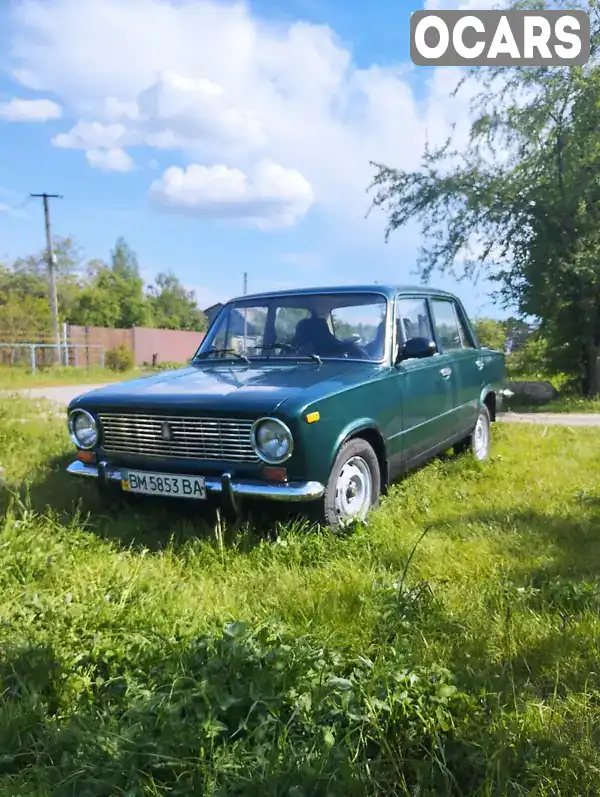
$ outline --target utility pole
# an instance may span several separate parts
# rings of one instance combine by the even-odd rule
[[[60,365],[61,357],[61,345],[58,315],[58,307],[55,272],[55,259],[53,251],[50,218],[49,203],[48,199],[62,199],[62,195],[42,193],[40,194],[29,194],[33,198],[42,198],[44,207],[45,226],[47,249],[47,258],[49,281],[50,306],[51,310],[52,330],[55,346],[55,362]]]
[[[243,275],[243,294],[246,295],[247,293],[247,272],[244,272]]]

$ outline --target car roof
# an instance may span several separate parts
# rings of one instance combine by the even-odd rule
[[[312,287],[265,292],[244,295],[233,298],[229,301],[254,300],[252,299],[312,294],[363,293],[378,293],[384,295],[388,298],[394,298],[398,293],[409,294],[417,294],[425,296],[435,296],[456,299],[453,294],[442,290],[425,286],[411,285],[404,285],[378,284],[374,283],[366,285],[349,285],[318,287]]]

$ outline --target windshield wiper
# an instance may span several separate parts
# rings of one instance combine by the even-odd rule
[[[301,355],[312,359],[322,365],[322,360],[320,356],[314,353],[307,352],[300,347],[291,345],[286,343],[277,343],[273,344],[270,344],[258,346],[255,348],[266,351],[280,348],[289,351],[298,353]]]
[[[231,354],[238,359],[240,359],[250,365],[250,361],[248,357],[238,352],[234,349],[226,349],[224,348],[220,349],[212,348],[207,350],[196,355],[195,359],[205,358],[209,355],[222,355]]]

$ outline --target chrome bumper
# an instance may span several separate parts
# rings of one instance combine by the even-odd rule
[[[286,502],[299,502],[316,500],[323,495],[325,488],[320,482],[314,481],[273,484],[262,481],[238,480],[232,480],[230,474],[226,473],[219,478],[211,477],[205,477],[205,487],[208,494],[230,496],[229,495]],[[76,476],[95,479],[104,478],[110,482],[121,482],[122,474],[120,468],[100,462],[100,467],[86,464],[77,460],[67,467],[67,472]]]

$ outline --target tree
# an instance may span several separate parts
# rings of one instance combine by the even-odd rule
[[[108,263],[100,259],[86,260],[81,248],[72,237],[56,237],[53,243],[57,259],[57,287],[60,319],[71,324],[123,328],[153,324],[165,328],[204,331],[207,326],[207,319],[197,305],[193,291],[187,291],[172,272],[158,274],[155,285],[145,291],[136,254],[122,236],[116,241]],[[0,336],[7,341],[24,340],[35,341],[51,333],[47,265],[43,251],[17,259],[9,265],[0,265]]]
[[[137,257],[122,236],[117,241],[111,255],[111,291],[115,292],[118,298],[119,308],[119,317],[114,325],[119,327],[128,328],[135,326],[143,326],[149,322],[150,310],[144,291],[144,284],[140,275]]]
[[[83,254],[80,244],[71,236],[54,236],[53,241],[53,248],[56,259],[55,263],[59,317],[61,321],[69,321],[80,290],[79,278],[83,268]],[[15,296],[39,298],[49,302],[48,270],[45,247],[35,254],[16,259],[10,268],[10,289],[6,281],[7,275],[5,274],[5,288]]]
[[[73,236],[53,236],[53,252],[55,256],[55,269],[58,279],[68,277],[75,278],[83,269],[84,254],[81,246]],[[48,270],[46,249],[45,247],[34,254],[19,258],[13,263],[12,270],[16,273],[34,274],[46,279]]]
[[[4,340],[10,341],[25,340],[38,340],[51,333],[49,303],[48,272],[44,249],[36,254],[18,258],[11,264],[0,267],[0,334]],[[81,265],[81,249],[72,237],[55,237],[53,243],[57,259],[57,289],[59,304],[59,316],[61,321],[69,321],[80,290],[78,275]]]
[[[90,282],[84,286],[79,294],[76,306],[72,314],[71,323],[78,325],[102,326],[107,327],[119,327],[121,319],[121,298],[118,291],[114,290],[114,282],[111,271],[108,265],[96,261],[94,274],[90,275]]]
[[[146,325],[150,319],[150,307],[144,292],[144,287],[135,253],[131,249],[121,236],[111,253],[111,261],[110,265],[98,260],[88,263],[88,277],[89,281],[79,294],[77,305],[72,314],[71,323],[123,328]]]
[[[172,272],[158,274],[155,281],[155,285],[148,288],[148,295],[154,325],[160,328],[204,331],[207,327],[207,321],[203,312],[197,307],[195,292],[186,290]]]
[[[435,270],[450,272],[458,268],[460,277],[471,277],[483,271],[499,286],[495,296],[506,306],[516,306],[521,314],[539,318],[540,333],[549,344],[554,368],[578,374],[581,387],[592,396],[600,393],[600,125],[600,69],[595,58],[600,42],[600,18],[595,0],[586,3],[592,24],[592,56],[586,67],[545,68],[497,68],[473,70],[472,77],[481,87],[472,104],[473,115],[468,151],[457,151],[450,140],[437,149],[426,148],[419,171],[407,172],[375,163],[374,206],[384,209],[388,217],[386,235],[414,220],[420,222],[424,241],[417,266],[426,281]],[[518,6],[545,7],[542,0]]]
[[[16,274],[12,269],[5,266],[0,266],[0,340],[4,342],[28,342],[37,338],[49,334],[51,329],[49,303],[47,293],[47,284],[39,277],[33,274],[21,273]]]
[[[481,345],[503,352],[505,351],[507,343],[507,330],[504,322],[492,319],[484,318],[474,320],[475,331]]]

